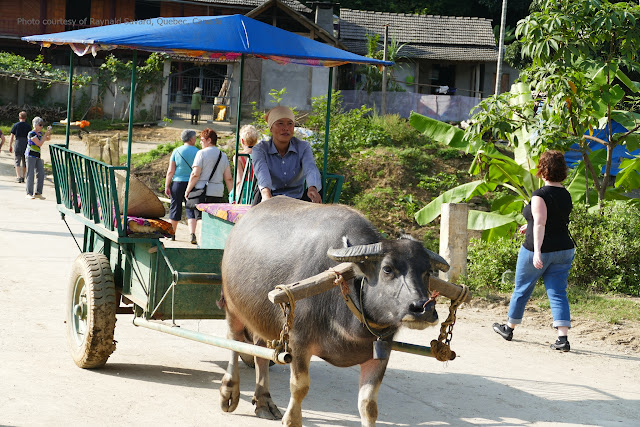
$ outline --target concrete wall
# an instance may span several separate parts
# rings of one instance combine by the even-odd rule
[[[495,90],[495,86],[494,75],[496,72],[497,66],[497,62],[485,63],[484,85],[482,89],[483,93],[483,97],[487,97],[493,95]],[[519,71],[511,67],[507,64],[503,62],[502,67],[502,74],[509,74],[509,80],[508,84],[503,86],[501,89],[502,92],[509,91],[511,86],[519,76]]]
[[[456,95],[460,95],[472,97],[478,96],[474,92],[476,88],[475,76],[477,67],[483,64],[484,68],[484,77],[480,89],[483,98],[493,95],[495,87],[494,75],[496,71],[497,65],[495,62],[482,63],[484,64],[459,62],[454,64],[456,72],[455,79]],[[405,61],[396,63],[394,67],[394,79],[404,82],[407,76],[413,76],[415,82],[427,84],[430,80],[432,61],[411,62]],[[503,63],[503,73],[509,74],[509,84],[503,90],[509,90],[510,87],[519,76],[518,71]],[[417,86],[401,83],[399,84],[409,92],[417,92]],[[430,88],[423,88],[423,92],[430,93]]]
[[[416,86],[406,84],[406,78],[410,76],[414,77],[415,82],[416,68],[415,63],[405,62],[400,62],[393,66],[393,78],[397,81],[400,86],[408,92],[416,92]]]

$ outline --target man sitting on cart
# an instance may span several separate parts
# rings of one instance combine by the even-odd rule
[[[259,191],[253,201],[253,205],[277,195],[283,195],[316,203],[322,203],[322,198],[319,192],[322,188],[321,175],[318,169],[309,143],[294,137],[295,116],[292,110],[285,106],[279,106],[270,110],[265,117],[272,135],[271,139],[261,141],[253,147],[252,159],[255,175],[257,179]],[[305,180],[307,188],[305,193]]]

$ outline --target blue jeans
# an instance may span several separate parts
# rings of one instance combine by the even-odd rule
[[[575,249],[564,250],[540,254],[543,265],[542,269],[535,268],[533,264],[533,252],[521,247],[518,256],[515,278],[515,288],[510,301],[508,316],[508,322],[514,324],[521,324],[525,308],[539,278],[543,278],[553,317],[553,327],[571,327],[571,321],[569,305],[566,290],[569,273],[575,254]]]

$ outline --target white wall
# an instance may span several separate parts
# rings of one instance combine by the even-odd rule
[[[415,92],[416,85],[409,85],[405,84],[407,77],[412,76],[414,77],[414,82],[417,80],[415,75],[416,73],[416,67],[415,63],[411,62],[397,62],[393,67],[393,75],[394,79],[398,81],[399,85],[408,92]]]
[[[266,109],[276,106],[272,103],[273,98],[269,94],[271,89],[279,90],[286,87],[286,93],[283,97],[281,104],[304,111],[310,111],[311,107],[312,97],[327,95],[329,68],[312,67],[294,64],[281,65],[271,60],[265,60],[262,64],[262,77],[260,106]]]

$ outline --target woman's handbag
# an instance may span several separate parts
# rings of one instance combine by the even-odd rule
[[[189,209],[196,209],[197,204],[205,203],[206,197],[206,192],[208,183],[212,178],[216,170],[221,159],[222,152],[220,152],[217,161],[205,186],[201,189],[192,189],[189,194],[185,201],[185,207]]]

